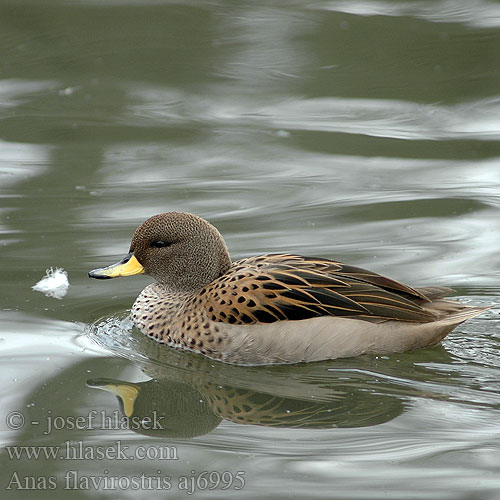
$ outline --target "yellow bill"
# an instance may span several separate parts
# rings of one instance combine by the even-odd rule
[[[103,268],[95,269],[89,272],[89,277],[99,279],[105,279],[135,275],[144,273],[144,269],[131,251],[124,259],[117,263]]]

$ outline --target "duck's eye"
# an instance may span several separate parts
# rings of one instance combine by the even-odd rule
[[[162,248],[166,247],[170,245],[171,244],[167,242],[162,240],[159,240],[152,243],[151,246],[155,248]]]

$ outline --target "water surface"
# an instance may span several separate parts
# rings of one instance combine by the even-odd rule
[[[471,499],[496,499],[500,490],[499,404],[500,128],[500,10],[493,1],[412,1],[224,2],[3,0],[0,4],[0,198],[1,270],[0,351],[3,380],[1,442],[5,446],[61,446],[58,457],[16,458],[2,450],[2,498],[127,498],[131,497],[200,498]],[[491,304],[496,307],[459,327],[440,346],[416,352],[277,367],[233,367],[161,347],[130,328],[126,313],[148,277],[98,282],[87,279],[87,270],[117,261],[126,253],[135,227],[152,214],[171,210],[191,211],[208,219],[222,231],[234,259],[263,252],[286,251],[331,258],[368,268],[416,286],[443,285],[456,288],[459,299],[470,304]],[[70,289],[61,301],[30,289],[54,265],[69,272]],[[140,418],[153,412],[169,424],[151,430],[102,425],[123,413]],[[95,456],[98,447],[114,450],[127,445],[127,459]],[[80,459],[66,455],[80,442],[90,455]],[[76,429],[69,418],[91,416]],[[28,491],[15,490],[16,481],[28,481]],[[66,425],[48,429],[60,416]],[[143,476],[140,493],[132,480]]]

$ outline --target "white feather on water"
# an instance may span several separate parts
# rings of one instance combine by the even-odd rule
[[[62,299],[67,293],[69,286],[68,274],[63,268],[52,268],[52,267],[46,270],[46,276],[33,286],[32,289],[43,293],[47,296],[59,299]]]

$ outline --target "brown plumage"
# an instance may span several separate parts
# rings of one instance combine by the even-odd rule
[[[224,240],[215,227],[195,215],[177,212],[153,216],[137,229],[132,240],[129,255],[118,264],[89,272],[91,277],[104,278],[143,273],[150,274],[157,281],[144,289],[132,307],[132,319],[143,333],[171,346],[198,352],[219,360],[240,364],[288,363],[350,356],[370,352],[376,353],[393,352],[434,345],[461,322],[482,312],[484,308],[469,307],[440,298],[452,290],[438,287],[415,289],[369,271],[324,259],[287,254],[267,254],[231,262]]]

